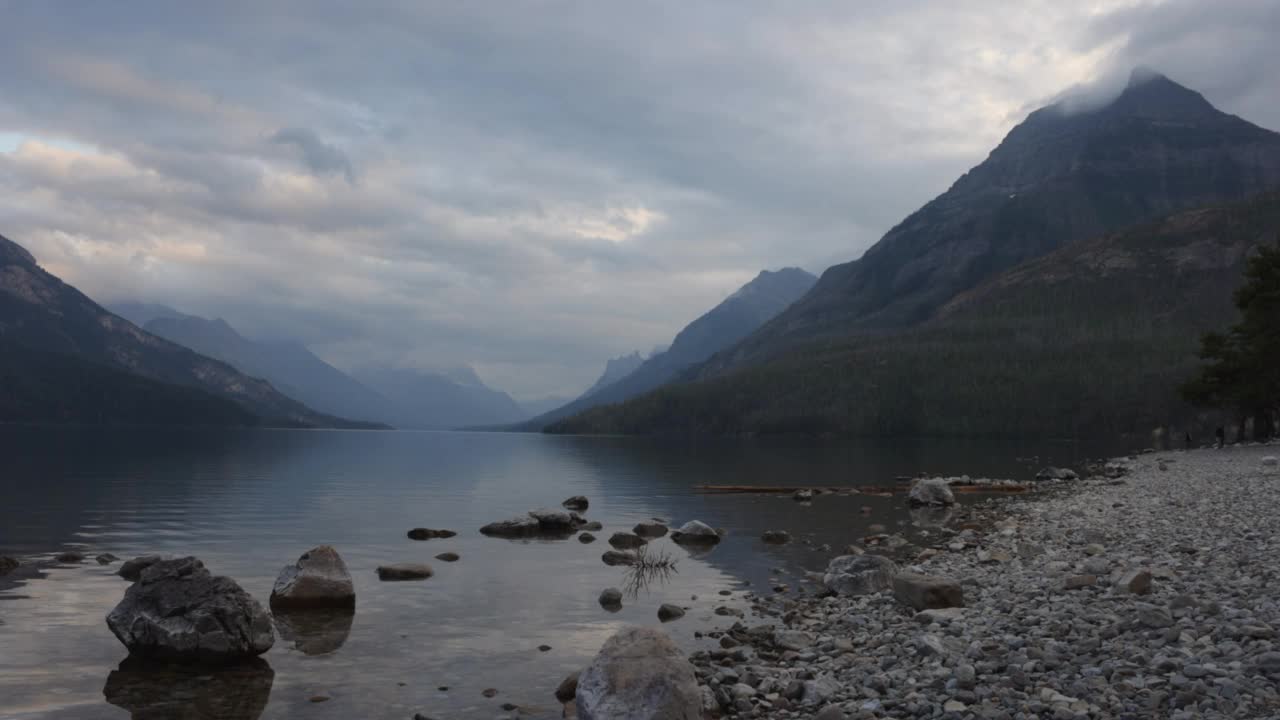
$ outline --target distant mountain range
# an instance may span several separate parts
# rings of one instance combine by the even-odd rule
[[[666,350],[650,356],[629,373],[610,383],[604,383],[610,374],[609,368],[592,389],[574,401],[522,424],[520,429],[537,430],[557,421],[596,406],[621,402],[659,387],[675,379],[684,372],[745,337],[782,311],[808,291],[817,280],[813,275],[798,268],[785,268],[775,272],[765,271],[680,331]],[[627,357],[638,359],[638,355]]]
[[[229,365],[143,331],[134,324],[102,308],[79,291],[39,267],[34,257],[18,244],[0,236],[0,343],[4,344],[5,399],[0,402],[0,421],[17,422],[214,424],[260,424],[309,427],[344,427],[358,424],[318,412],[282,394],[265,381],[245,375]]]
[[[630,354],[609,359],[606,363],[605,369],[601,375],[590,388],[583,392],[581,397],[587,397],[631,374],[643,364],[644,360],[638,351]]]
[[[1073,113],[1062,102],[1033,112],[984,161],[885,235],[857,261],[831,267],[807,295],[747,337],[684,375],[690,381],[558,423],[549,429],[560,432],[634,432],[936,434],[1138,432],[1172,420],[1185,421],[1190,410],[1178,402],[1174,378],[1194,364],[1195,339],[1202,330],[1227,322],[1231,289],[1238,283],[1241,254],[1272,231],[1276,195],[1234,204],[1280,186],[1280,135],[1214,109],[1201,95],[1157,74],[1137,71],[1119,97],[1100,107]],[[1210,206],[1205,215],[1177,211]]]

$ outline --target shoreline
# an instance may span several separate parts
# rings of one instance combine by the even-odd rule
[[[917,611],[897,601],[891,591],[859,596],[774,595],[754,598],[760,625],[739,621],[719,633],[721,648],[691,654],[708,714],[723,717],[796,718],[990,718],[1193,717],[1260,718],[1280,716],[1280,555],[1280,468],[1263,465],[1263,457],[1280,455],[1280,445],[1273,443],[1211,450],[1163,451],[1115,459],[1129,468],[1122,477],[1089,476],[1028,495],[997,497],[965,506],[963,530],[951,521],[933,548],[900,569],[953,579],[963,587],[965,608]]]

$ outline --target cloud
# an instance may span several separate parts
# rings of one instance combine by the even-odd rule
[[[886,230],[982,159],[1014,123],[1067,88],[1149,65],[1205,93],[1213,103],[1266,126],[1280,128],[1280,106],[1271,77],[1280,22],[1273,3],[1103,0],[1084,5],[1037,0],[1012,6],[994,0],[818,2],[784,6],[753,0],[648,6],[620,2],[471,4],[287,0],[193,5],[144,0],[123,4],[22,0],[8,4],[0,33],[0,232],[28,246],[42,262],[99,299],[160,302],[229,321],[249,334],[297,336],[338,364],[472,365],[491,383],[525,397],[582,390],[610,357],[669,341],[677,330],[762,270],[796,264],[812,271],[858,256]]]

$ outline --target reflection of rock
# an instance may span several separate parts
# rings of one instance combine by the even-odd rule
[[[103,691],[106,701],[128,711],[135,720],[204,720],[211,717],[226,720],[255,720],[261,716],[268,702],[275,672],[264,660],[256,659],[240,664],[212,669],[207,668],[195,669],[128,658],[108,676]]]
[[[950,506],[919,506],[911,508],[909,512],[913,524],[918,527],[943,527],[950,522],[954,514],[954,508]]]
[[[233,580],[224,576],[214,576],[194,556],[153,563],[126,592],[123,598],[107,616],[107,624],[116,637],[135,655],[187,662],[210,663],[229,662],[258,655],[269,650],[275,640],[270,617],[260,604]]]
[[[336,651],[344,644],[348,637],[353,623],[354,611],[349,609],[315,609],[305,610],[274,611],[275,626],[280,635],[285,641],[293,643],[295,648],[307,655],[318,655]]]
[[[908,501],[910,505],[915,506],[930,505],[943,506],[956,504],[954,495],[945,479],[939,478],[923,478],[916,481],[908,493]]]
[[[321,545],[306,552],[293,564],[282,569],[274,585],[269,601],[272,609],[337,608],[349,608],[355,606],[355,594],[352,579],[341,557],[331,545]]]

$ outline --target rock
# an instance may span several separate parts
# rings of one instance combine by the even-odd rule
[[[947,608],[941,608],[929,609],[917,612],[912,618],[922,624],[926,625],[935,623],[942,624],[946,624],[963,617],[967,608],[959,607],[949,607]]]
[[[896,564],[888,558],[880,555],[844,555],[831,560],[823,576],[823,583],[826,588],[841,595],[854,596],[870,594],[891,588],[898,569]]]
[[[698,520],[693,520],[686,523],[677,530],[671,532],[671,539],[677,543],[695,545],[705,545],[716,544],[721,541],[721,536],[712,527]]]
[[[814,720],[845,720],[846,716],[842,709],[837,705],[828,705],[821,710],[814,716]]]
[[[609,544],[618,549],[635,549],[648,543],[644,538],[634,534],[622,532],[616,532],[608,540]]]
[[[963,713],[967,708],[966,704],[955,699],[946,701],[943,705],[943,711],[949,713]]]
[[[1139,605],[1137,613],[1137,622],[1150,628],[1162,628],[1171,627],[1174,621],[1169,611],[1164,608],[1151,605]]]
[[[6,575],[20,566],[20,562],[13,558],[6,556],[0,556],[0,576]]]
[[[636,535],[645,538],[655,538],[664,536],[668,533],[668,529],[666,525],[658,522],[641,522],[634,526],[633,531]]]
[[[134,656],[190,663],[223,663],[255,657],[269,650],[275,642],[270,615],[231,578],[211,575],[197,558],[187,557],[155,562],[145,569],[137,582],[130,586],[122,600],[106,617],[109,628]]]
[[[494,688],[486,688],[480,693],[486,698],[492,698],[498,695],[499,691]]]
[[[1110,561],[1102,557],[1092,557],[1083,562],[1083,568],[1087,574],[1102,576],[1106,575],[1110,569]]]
[[[450,530],[421,528],[414,528],[407,532],[408,538],[415,540],[425,540],[441,538],[450,538],[456,536],[456,532]]]
[[[529,515],[512,517],[507,520],[492,522],[480,528],[481,533],[488,536],[505,537],[517,537],[534,536],[541,532],[540,522]]]
[[[1152,576],[1150,572],[1144,569],[1135,569],[1124,572],[1117,581],[1115,587],[1120,591],[1138,595],[1146,595],[1150,593],[1152,589]]]
[[[269,664],[260,657],[216,667],[184,665],[129,656],[109,673],[102,690],[105,701],[126,711],[119,716],[150,720],[212,718],[243,719],[260,718],[266,709],[274,680],[274,673]]]
[[[1080,476],[1073,470],[1064,468],[1052,467],[1046,467],[1036,474],[1035,479],[1041,481],[1049,481],[1056,480],[1060,481],[1069,480],[1076,480]]]
[[[1096,556],[1101,555],[1105,552],[1105,548],[1101,544],[1095,543],[1091,543],[1085,546],[1084,551],[1085,554],[1091,556]]]
[[[954,607],[964,607],[963,591],[959,582],[950,579],[907,572],[902,572],[894,576],[893,581],[894,596],[900,602],[918,610]]]
[[[568,498],[562,502],[562,506],[568,509],[583,512],[589,508],[589,501],[587,497],[579,495],[575,495]]]
[[[301,555],[295,564],[283,568],[276,580],[269,601],[270,606],[275,609],[349,608],[355,606],[355,594],[352,579],[341,557],[331,545],[320,545]]]
[[[1081,589],[1097,585],[1097,576],[1090,574],[1085,574],[1068,577],[1063,582],[1063,588],[1068,591]]]
[[[1261,460],[1262,466],[1267,467],[1277,467],[1280,463],[1276,456],[1264,456]]]
[[[530,511],[524,516],[518,516],[507,520],[490,523],[480,529],[481,533],[490,536],[510,538],[537,536],[568,536],[580,527],[586,527],[588,524],[574,512],[544,508]]]
[[[702,716],[702,697],[698,687],[693,666],[683,657],[674,643],[663,632],[650,628],[629,627],[620,631],[608,640],[592,662],[579,678],[576,696],[576,708],[580,720],[700,720]]]
[[[139,580],[143,571],[154,564],[159,562],[174,559],[170,556],[152,555],[146,555],[137,557],[123,563],[116,574],[129,581],[135,582]]]
[[[677,605],[663,603],[660,607],[657,614],[660,621],[667,622],[681,618],[685,615],[685,610]]]
[[[574,672],[564,678],[555,691],[555,698],[562,703],[567,703],[573,700],[576,695],[580,672]]]
[[[609,550],[602,554],[602,560],[605,564],[610,566],[625,565],[633,565],[637,560],[636,556],[629,552],[614,550]]]
[[[762,541],[768,544],[785,544],[791,542],[791,536],[787,531],[772,530],[763,532],[761,537]]]
[[[955,504],[955,498],[946,480],[939,478],[923,478],[914,483],[908,495],[908,502],[914,506],[948,506]]]
[[[536,520],[543,531],[571,530],[575,525],[575,514],[562,510],[542,508],[530,511],[529,516]]]
[[[426,579],[432,577],[435,571],[428,565],[417,563],[399,563],[389,565],[379,566],[375,569],[381,581],[401,581]]]
[[[81,563],[85,558],[85,554],[77,551],[66,551],[55,556],[55,561],[62,564],[74,564]]]
[[[581,529],[595,532],[601,531],[603,527],[602,523],[598,521],[592,521],[584,524]]]
[[[457,562],[461,557],[455,552],[444,552],[433,556],[438,560],[445,562]]]
[[[120,559],[112,553],[104,553],[95,557],[95,561],[100,565],[108,565]]]
[[[811,501],[814,495],[813,491],[809,489],[799,489],[793,495],[793,499],[799,502],[806,502]]]
[[[620,608],[622,604],[622,592],[616,588],[608,588],[600,593],[598,600],[599,604],[603,607],[610,608]]]
[[[593,542],[596,540],[596,536],[589,532],[583,532],[578,535],[578,541],[585,544]]]

